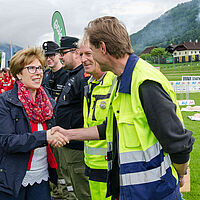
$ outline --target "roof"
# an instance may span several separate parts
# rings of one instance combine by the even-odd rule
[[[147,47],[144,51],[140,53],[140,55],[145,54],[150,54],[150,52],[155,48],[159,48],[157,46],[153,46],[151,47]]]
[[[176,46],[174,50],[180,51],[187,50],[200,50],[200,42],[185,42],[181,44]]]
[[[176,50],[174,49],[179,45],[174,45],[172,44],[168,46],[165,48],[165,51],[169,51],[167,52],[172,53]]]

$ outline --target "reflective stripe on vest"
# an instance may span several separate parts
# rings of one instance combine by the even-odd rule
[[[111,157],[112,154],[113,147],[113,143],[111,142],[107,142],[107,159],[108,167],[108,171],[111,171],[112,169],[112,163],[113,165],[112,156]],[[109,156],[110,153],[111,155]]]
[[[139,184],[148,183],[160,180],[162,179],[160,177],[164,176],[166,174],[166,170],[170,167],[171,163],[171,161],[169,155],[168,155],[164,157],[164,160],[159,167],[149,170],[144,171],[142,172],[132,173],[120,175],[120,185],[123,186]]]
[[[84,142],[84,149],[85,153],[92,155],[102,155],[106,156],[107,154],[107,149],[105,148],[95,148],[87,146]]]
[[[107,160],[108,166],[108,171],[111,171],[112,167],[112,160],[108,161]]]
[[[107,142],[107,151],[109,152],[113,150],[113,142]]]
[[[113,147],[113,142],[107,142],[107,158],[108,170],[109,172],[112,168],[112,156],[111,158]],[[110,156],[108,155],[111,154]]]
[[[159,155],[161,150],[162,150],[162,148],[158,141],[157,143],[156,143],[152,146],[146,150],[144,151],[135,151],[120,153],[120,163],[122,164],[136,162],[142,162],[140,161],[148,162],[152,159]]]

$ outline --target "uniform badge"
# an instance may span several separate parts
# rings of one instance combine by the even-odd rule
[[[100,108],[103,109],[107,108],[106,107],[106,102],[104,101],[103,100],[100,104]]]

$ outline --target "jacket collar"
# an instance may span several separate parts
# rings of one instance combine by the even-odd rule
[[[123,74],[120,76],[121,80],[119,88],[119,92],[124,93],[132,94],[131,93],[131,88],[132,74],[136,64],[139,58],[139,57],[134,54],[131,54],[129,57],[124,70]]]
[[[107,73],[107,72],[103,74],[100,78],[101,79],[96,80],[96,82],[101,82],[104,78]],[[91,76],[90,80],[89,78],[89,84],[93,82],[94,80],[95,82],[95,80],[94,76]]]
[[[80,65],[71,71],[67,71],[70,73],[68,74],[72,74],[71,75],[76,73],[80,71],[83,67],[82,63],[81,65]]]
[[[16,81],[13,88],[14,89],[7,91],[9,92],[8,96],[7,101],[18,106],[24,107],[23,106],[22,104],[18,98],[18,87]]]

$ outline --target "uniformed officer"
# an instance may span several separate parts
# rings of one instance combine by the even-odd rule
[[[79,49],[77,48],[78,38],[66,36],[61,38],[61,45],[58,50],[60,54],[60,58],[63,64],[63,66],[68,72],[69,78],[65,85],[59,98],[58,99],[56,113],[56,124],[64,128],[68,129],[75,128],[79,128],[83,127],[83,106],[84,90],[84,86],[87,85],[88,76],[85,72],[80,60]],[[84,154],[83,149],[84,147],[83,142],[77,141],[71,141],[69,144],[61,148],[62,150],[61,168],[65,178],[68,173],[70,176],[76,198],[80,200],[90,200],[90,193],[88,179],[84,174],[85,167],[84,162]]]
[[[68,76],[68,75],[67,71],[63,68],[59,58],[59,53],[55,51],[60,47],[55,42],[51,41],[47,41],[43,43],[42,47],[44,51],[46,59],[46,64],[48,69],[44,72],[43,81],[42,85],[46,88],[52,97],[53,97],[56,101],[59,96],[67,80]],[[61,148],[55,148],[53,152],[57,162],[58,166],[57,175],[58,173],[58,185],[56,188],[53,184],[52,187],[52,199],[56,200],[57,199],[62,199],[75,200],[76,198],[73,192],[73,190],[70,178],[66,176],[66,182],[65,179],[64,179],[60,169],[60,161],[59,154],[62,150]]]
[[[55,42],[51,41],[46,41],[48,42],[44,42],[42,46],[46,57],[46,64],[48,69],[44,72],[43,81],[42,85],[47,89],[52,97],[56,100],[57,98],[60,94],[67,80],[68,74],[67,76],[67,71],[63,68],[59,58],[59,53],[55,51],[60,47]]]

